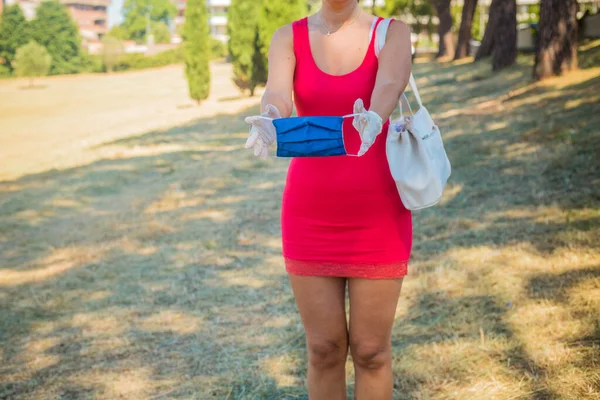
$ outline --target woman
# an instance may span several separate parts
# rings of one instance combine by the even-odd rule
[[[357,399],[391,399],[393,388],[391,349],[391,332],[403,278],[406,274],[412,241],[411,214],[402,205],[386,159],[385,142],[389,120],[408,81],[411,68],[410,29],[397,20],[390,24],[384,46],[377,57],[374,47],[375,28],[381,20],[364,12],[355,0],[322,0],[322,8],[315,14],[279,29],[273,36],[269,53],[269,76],[262,102],[263,115],[289,117],[295,104],[299,116],[341,116],[357,111],[361,116],[344,121],[344,140],[348,153],[366,152],[362,157],[295,157],[289,167],[282,205],[282,233],[285,264],[305,331],[308,354],[308,391],[311,400],[346,399],[345,364],[349,349],[355,368],[355,393]],[[254,148],[255,155],[266,155],[268,147],[275,139],[273,124],[263,118],[250,117],[247,121],[252,124],[251,135],[246,145]],[[350,308],[348,325],[345,310],[346,283],[348,287]]]

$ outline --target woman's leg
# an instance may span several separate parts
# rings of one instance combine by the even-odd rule
[[[393,384],[391,350],[391,333],[394,321],[396,308],[402,285],[402,279],[390,280],[374,280],[353,278],[348,280],[350,304],[350,316],[349,331],[350,349],[355,368],[356,383],[355,388],[355,398],[359,400],[392,400]]]
[[[345,308],[345,278],[299,276],[290,274],[289,277],[301,318],[305,329],[308,354],[308,391],[310,400],[346,400],[345,365],[348,349],[348,335]]]

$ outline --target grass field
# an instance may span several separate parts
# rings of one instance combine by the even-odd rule
[[[0,80],[0,399],[307,399],[304,381],[306,362],[303,331],[280,256],[279,210],[287,160],[257,160],[243,146],[248,130],[242,118],[258,111],[258,99],[241,99],[229,82],[229,66],[214,64],[213,98],[198,107],[187,101],[182,72],[178,67],[108,76],[60,77],[38,81],[43,88],[24,90],[25,82]],[[518,64],[495,76],[487,63],[438,64],[422,61],[414,66],[424,101],[442,128],[454,173],[441,205],[415,214],[414,254],[397,311],[393,339],[395,399],[600,399],[600,61],[600,41],[581,47],[583,69],[567,76],[532,85],[530,57],[520,57]],[[354,377],[349,360],[348,379]]]

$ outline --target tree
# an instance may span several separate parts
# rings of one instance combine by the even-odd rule
[[[457,48],[453,59],[457,60],[468,56],[470,52],[470,42],[471,38],[473,17],[474,17],[477,6],[477,0],[464,0],[460,27]]]
[[[258,84],[266,83],[268,75],[268,61],[263,55],[261,51],[261,47],[260,34],[257,26],[255,31],[255,35],[253,43],[253,54],[252,61],[250,91],[250,95],[253,96],[255,89]]]
[[[51,65],[52,59],[47,50],[42,46],[32,40],[27,44],[17,49],[14,62],[15,66],[15,72],[17,76],[30,77],[30,87],[33,87],[33,78],[37,76],[44,76],[48,74]]]
[[[453,21],[450,6],[451,0],[432,0],[439,20],[438,30],[439,42],[439,47],[437,55],[438,58],[443,57],[451,57],[455,55],[454,42],[451,29],[452,29]]]
[[[539,34],[538,44],[536,47],[536,54],[533,75],[534,79],[538,80],[555,75],[559,75],[566,71],[576,69],[578,64],[577,53],[578,29],[577,13],[578,7],[576,0],[542,0],[540,11]]]
[[[267,65],[268,52],[271,40],[273,35],[278,28],[301,18],[306,15],[307,5],[306,0],[282,0],[274,1],[264,0],[260,12],[258,23],[259,31],[259,37],[261,52],[263,56],[265,65]]]
[[[45,47],[52,58],[52,63],[50,71],[51,74],[63,74],[76,73],[80,71],[82,67],[82,63],[81,40],[76,23],[72,19],[66,7],[62,4],[56,1],[44,1],[39,4],[36,11],[36,17],[31,25],[32,37],[39,44]]]
[[[229,36],[228,47],[233,67],[233,82],[242,90],[249,89],[251,97],[258,83],[256,78],[262,78],[256,75],[255,63],[263,64],[258,27],[258,18],[261,4],[255,0],[232,0],[231,4],[228,10],[228,32]]]
[[[174,17],[177,12],[177,8],[174,3],[168,0],[125,0],[123,8],[123,12],[125,16],[123,27],[128,31],[128,38],[140,42],[146,40],[146,34],[152,22],[162,22],[166,24]]]
[[[4,58],[4,63],[11,72],[13,69],[12,63],[15,57],[17,49],[28,43],[30,39],[29,25],[19,4],[13,4],[4,8],[0,26],[0,58]]]
[[[128,40],[129,38],[129,33],[123,25],[116,25],[111,28],[107,34],[107,36],[123,41],[124,40]]]
[[[103,47],[102,48],[102,61],[106,68],[107,72],[112,72],[114,66],[118,63],[124,52],[124,47],[121,41],[117,39],[110,36],[105,36],[102,40]]]
[[[517,46],[516,5],[516,0],[493,0],[490,8],[489,19],[481,45],[475,57],[476,60],[492,55],[492,69],[496,71],[511,65],[516,61]]]
[[[154,38],[154,42],[163,44],[171,42],[171,35],[168,26],[163,21],[152,22],[152,33]]]
[[[208,18],[208,14],[205,0],[188,0],[186,8],[186,16],[184,28],[184,48],[185,70],[189,89],[190,97],[198,102],[208,98],[210,89],[210,72],[209,67],[210,51]]]
[[[378,9],[379,16],[388,17],[406,15],[413,16],[415,21],[412,27],[413,32],[420,35],[424,30],[427,34],[431,38],[435,30],[433,19],[435,12],[434,8],[430,0],[386,0],[384,7]]]

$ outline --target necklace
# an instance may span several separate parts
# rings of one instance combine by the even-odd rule
[[[321,25],[324,29],[326,32],[326,36],[330,36],[332,33],[336,33],[343,29],[344,28],[352,24],[357,20],[359,15],[361,11],[360,6],[357,5],[356,7],[358,11],[354,17],[348,24],[344,25],[344,21],[340,26],[340,27],[334,30],[329,28],[325,23],[322,17],[322,9],[319,13],[319,20]]]

